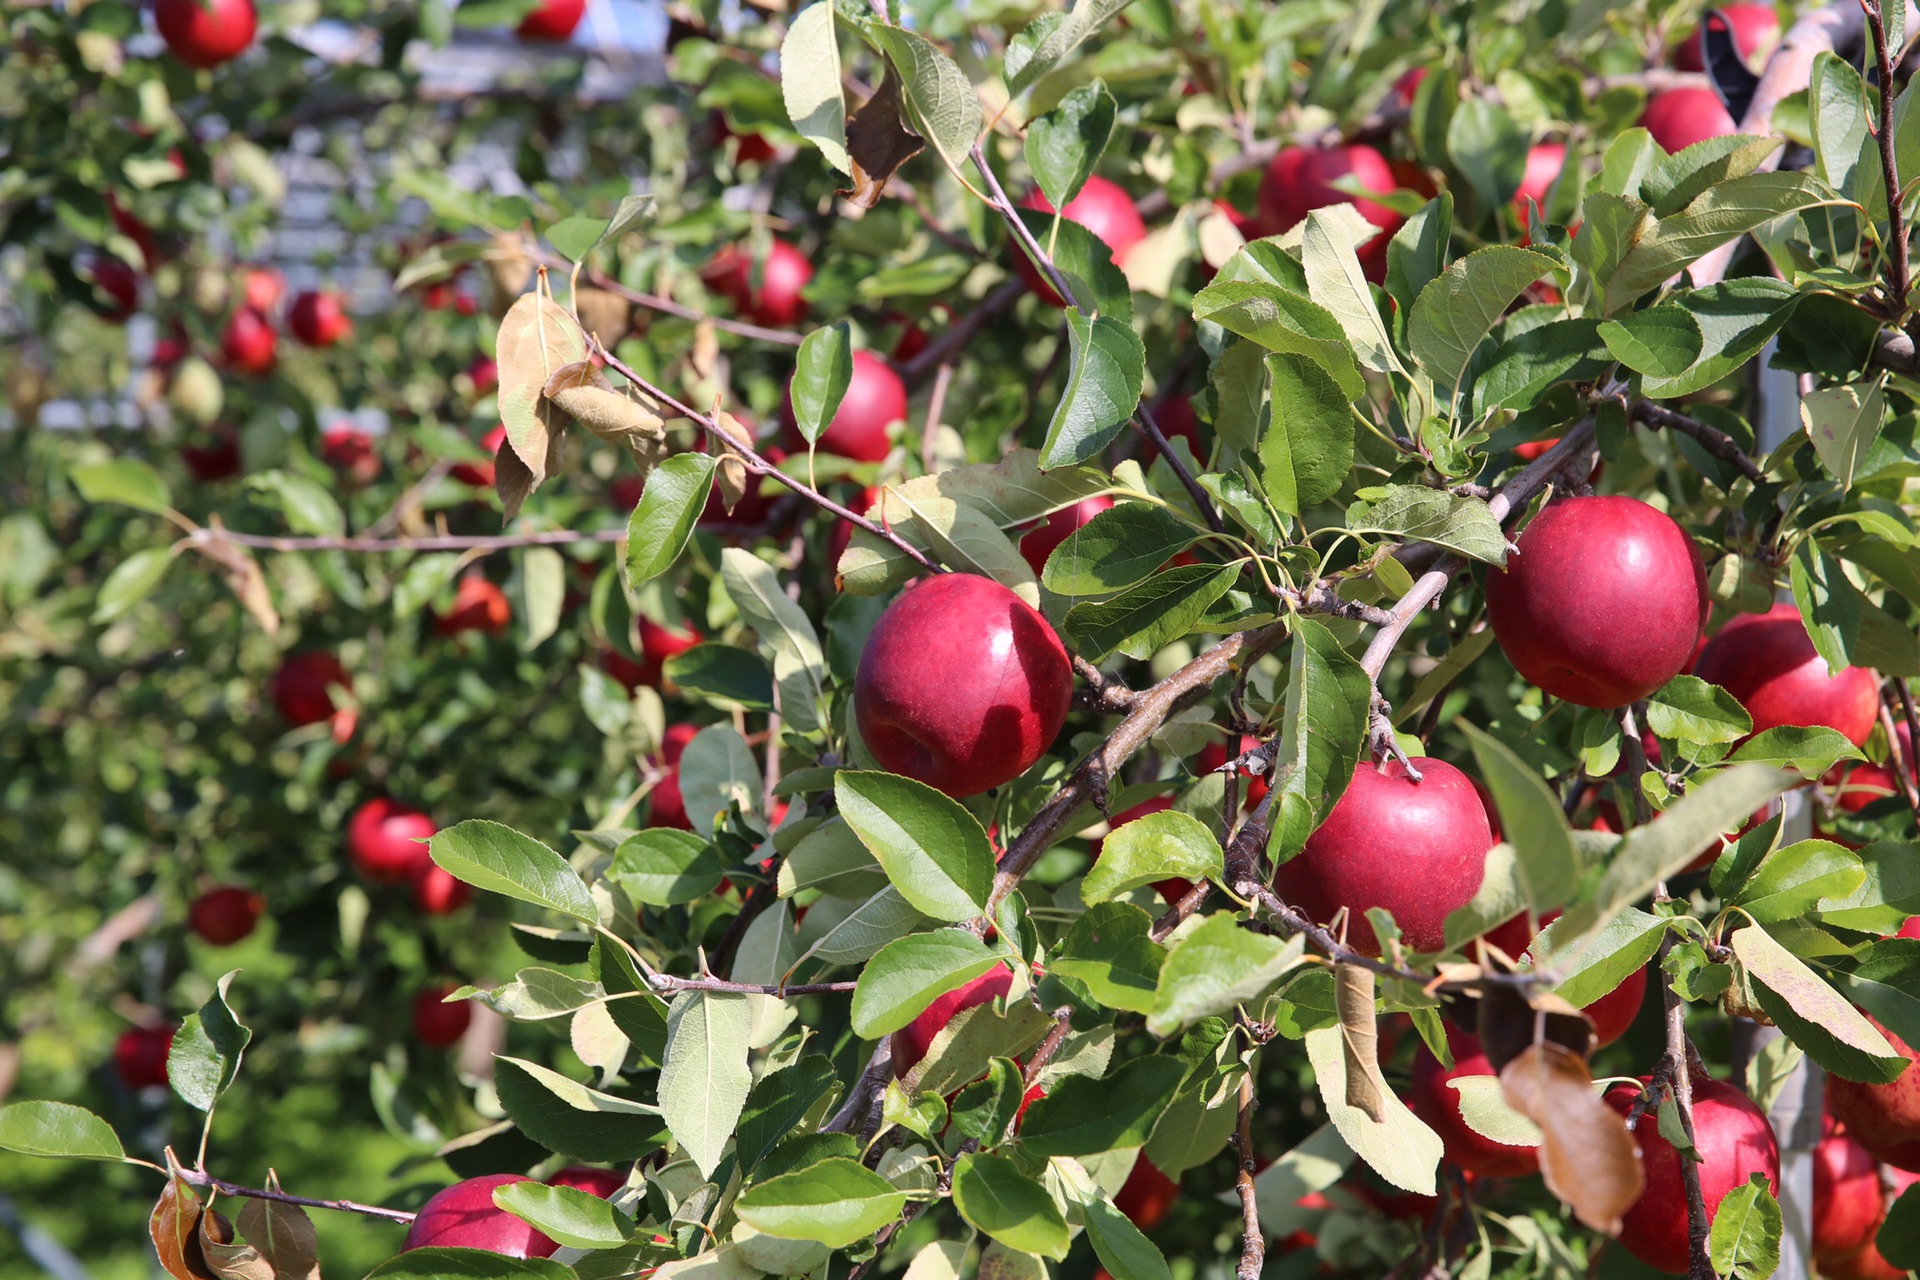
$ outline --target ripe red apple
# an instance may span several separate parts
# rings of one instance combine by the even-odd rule
[[[907,389],[883,358],[862,349],[853,353],[851,378],[846,394],[817,443],[818,450],[853,460],[876,462],[885,459],[891,446],[888,430],[892,423],[906,419],[908,408]],[[789,398],[782,410],[789,444],[797,451],[804,449],[804,440],[793,423],[789,382]]]
[[[1013,592],[985,577],[949,572],[913,583],[888,607],[870,633],[856,673],[856,717],[865,742],[883,767],[959,797],[987,791],[1021,775],[1044,753],[1060,732],[1071,700],[1073,673],[1066,651],[1048,622]]]
[[[118,258],[104,252],[98,252],[87,257],[81,264],[80,275],[91,283],[100,301],[99,310],[102,318],[111,323],[123,323],[137,311],[139,299],[139,277],[133,268]]]
[[[1522,181],[1513,198],[1512,205],[1516,225],[1524,231],[1528,225],[1528,202],[1544,207],[1549,192],[1562,171],[1566,161],[1567,147],[1565,143],[1545,142],[1534,145],[1529,151]]]
[[[311,347],[326,348],[351,335],[353,327],[339,296],[332,291],[303,291],[294,298],[287,315],[288,328],[297,339]]]
[[[1525,462],[1535,461],[1560,442],[1561,437],[1556,436],[1541,440],[1525,442],[1515,446],[1513,450],[1515,456]],[[1597,485],[1604,471],[1604,461],[1596,460],[1588,477],[1590,482]]]
[[[305,726],[334,718],[337,710],[332,690],[336,686],[351,689],[351,681],[338,657],[328,652],[311,651],[289,655],[271,680],[271,695],[282,716],[294,726]]]
[[[454,294],[452,304],[455,314],[462,317],[470,317],[476,314],[478,309],[477,299],[470,293],[462,290]]]
[[[1648,982],[1646,968],[1641,968],[1630,975],[1611,991],[1581,1008],[1594,1025],[1594,1050],[1606,1047],[1621,1038],[1636,1019],[1644,1003]],[[1528,929],[1528,916],[1524,912],[1483,934],[1487,942],[1516,960],[1522,958],[1530,948],[1536,934]],[[1556,909],[1537,918],[1537,928],[1543,929],[1562,914]],[[1609,830],[1600,819],[1595,821],[1595,829]],[[1494,838],[1499,838],[1496,825]]]
[[[511,609],[506,596],[500,587],[479,574],[467,574],[459,582],[453,607],[449,612],[435,616],[434,632],[444,638],[469,631],[476,631],[489,635],[499,635],[511,622]]]
[[[1425,66],[1416,66],[1403,73],[1395,82],[1394,90],[1402,105],[1411,108],[1414,103],[1419,89],[1431,69]]]
[[[1109,248],[1114,266],[1122,266],[1127,255],[1146,235],[1146,228],[1130,196],[1119,185],[1094,174],[1061,212],[1065,218],[1081,225]],[[1053,306],[1064,306],[1064,302],[1042,272],[1017,244],[1013,247],[1015,268],[1036,295]],[[1055,208],[1045,195],[1037,189],[1024,200],[1025,207],[1052,214]]]
[[[284,276],[277,269],[256,267],[247,269],[242,278],[243,307],[265,314],[270,312],[280,303],[285,291]]]
[[[1290,146],[1282,149],[1267,166],[1258,193],[1259,225],[1253,229],[1263,236],[1290,230],[1315,209],[1351,202],[1366,221],[1379,228],[1381,233],[1359,247],[1362,264],[1370,280],[1384,279],[1386,245],[1406,219],[1382,204],[1345,194],[1331,184],[1350,175],[1367,191],[1386,195],[1403,185],[1398,174],[1381,153],[1369,146],[1356,144],[1320,147]]]
[[[892,1064],[896,1076],[903,1077],[925,1058],[936,1036],[961,1012],[1005,996],[1011,988],[1013,973],[1004,966],[997,966],[988,972],[937,998],[907,1026],[893,1033],[890,1040]]]
[[[1416,1052],[1408,1103],[1413,1112],[1441,1137],[1447,1158],[1474,1175],[1488,1177],[1524,1177],[1539,1171],[1539,1147],[1503,1144],[1474,1131],[1462,1117],[1460,1093],[1448,1083],[1463,1077],[1493,1077],[1497,1074],[1476,1036],[1446,1024],[1446,1033],[1455,1066],[1445,1069],[1423,1043]]]
[[[447,1003],[445,997],[459,988],[453,982],[427,985],[415,994],[412,1004],[412,1025],[416,1037],[429,1047],[446,1048],[458,1042],[465,1034],[472,1020],[472,1006],[466,1001]]]
[[[265,315],[250,308],[242,308],[233,315],[222,336],[221,349],[228,364],[237,372],[263,377],[275,368],[277,337]]]
[[[355,483],[368,484],[380,474],[381,462],[372,438],[367,432],[343,422],[327,429],[321,434],[321,459]]]
[[[523,1220],[495,1206],[492,1193],[498,1187],[532,1180],[518,1174],[498,1174],[465,1179],[435,1194],[422,1207],[406,1235],[401,1252],[433,1246],[475,1249],[511,1258],[543,1258],[551,1256],[560,1246]]]
[[[409,881],[423,866],[432,865],[426,841],[438,830],[426,813],[401,805],[385,797],[377,797],[360,806],[351,817],[347,830],[347,848],[351,861],[362,876],[377,884],[397,884]]]
[[[1348,944],[1368,955],[1379,955],[1379,943],[1364,913],[1371,906],[1391,911],[1409,949],[1438,952],[1444,944],[1444,918],[1471,898],[1481,885],[1486,855],[1493,844],[1485,810],[1469,778],[1446,762],[1420,757],[1412,762],[1424,779],[1416,784],[1396,759],[1378,768],[1363,760],[1341,799],[1299,855],[1276,870],[1274,884],[1279,895],[1315,921],[1329,922],[1342,907],[1348,911]]]
[[[1164,1220],[1178,1199],[1179,1183],[1152,1164],[1143,1151],[1137,1158],[1128,1177],[1114,1197],[1114,1206],[1143,1232],[1152,1230]]]
[[[265,900],[259,893],[237,886],[221,886],[203,892],[190,903],[188,921],[191,930],[210,945],[229,946],[250,935],[265,907]]]
[[[411,878],[411,891],[416,908],[426,915],[447,915],[455,913],[472,901],[474,887],[437,865],[429,861],[417,867]]]
[[[1717,6],[1719,13],[1728,20],[1739,56],[1756,70],[1779,42],[1781,35],[1778,13],[1772,4],[1735,3]],[[1674,51],[1672,62],[1676,70],[1699,73],[1705,71],[1701,42],[1702,28],[1695,27]]]
[[[608,1200],[626,1185],[626,1178],[615,1171],[582,1165],[564,1167],[546,1180],[548,1185],[567,1187],[585,1192]]]
[[[154,18],[161,35],[174,57],[187,66],[199,69],[215,67],[239,55],[251,45],[257,29],[257,17],[252,0],[154,0]]]
[[[475,488],[489,488],[494,485],[497,464],[494,460],[483,463],[464,462],[453,464],[448,473],[454,479]],[[506,428],[501,424],[486,433],[479,442],[479,447],[496,459],[507,438]]]
[[[1522,676],[1548,694],[1582,706],[1611,709],[1648,696],[1682,671],[1692,656],[1711,607],[1699,554],[1690,536],[1668,516],[1634,497],[1571,497],[1549,503],[1524,530],[1504,571],[1488,574],[1486,593],[1489,622],[1504,651]]]
[[[1855,813],[1885,798],[1901,794],[1901,784],[1893,770],[1893,759],[1891,755],[1886,763],[1872,763],[1852,764],[1838,767],[1822,779],[1826,785],[1837,790],[1836,805],[1844,813]],[[1896,723],[1896,736],[1900,745],[1901,755],[1908,763],[1909,771],[1916,779],[1920,779],[1920,762],[1916,762],[1913,752],[1911,734],[1905,720]]]
[[[169,1083],[168,1056],[176,1028],[168,1024],[159,1026],[130,1028],[121,1033],[116,1041],[113,1053],[113,1067],[125,1086],[132,1090],[154,1087],[164,1087]]]
[[[545,0],[526,14],[517,28],[517,34],[522,40],[541,41],[566,41],[571,37],[585,12],[586,0]]]
[[[1736,133],[1738,126],[1713,91],[1704,87],[1679,87],[1665,90],[1653,96],[1639,121],[1665,151],[1675,153],[1703,140]]]
[[[813,266],[800,251],[784,241],[772,239],[763,263],[756,264],[739,245],[726,245],[701,271],[701,278],[713,289],[730,300],[742,317],[765,327],[782,327],[798,323],[806,314],[807,306],[800,293],[812,278]]]
[[[124,206],[114,192],[107,192],[106,199],[109,214],[116,228],[139,248],[143,265],[150,273],[164,260],[151,228]],[[177,148],[172,154],[175,164],[180,165]],[[185,176],[183,167],[179,176]]]
[[[1909,1068],[1889,1084],[1862,1083],[1831,1074],[1826,1085],[1826,1104],[1831,1114],[1859,1144],[1887,1165],[1920,1172],[1920,1072]],[[1914,1049],[1868,1013],[1865,1017],[1885,1036],[1891,1046],[1912,1061],[1920,1060]]]
[[[1050,555],[1075,532],[1093,519],[1096,515],[1113,507],[1115,502],[1111,496],[1103,494],[1083,499],[1071,506],[1056,511],[1034,526],[1020,539],[1019,550],[1036,575],[1041,574]]]
[[[710,115],[710,143],[716,151],[724,151],[729,142],[735,143],[733,158],[736,165],[750,163],[763,164],[775,157],[776,149],[762,134],[754,131],[737,131],[732,128],[723,112],[716,110]]]
[[[1708,642],[1693,665],[1694,675],[1725,688],[1748,710],[1755,734],[1780,726],[1827,726],[1836,730],[1857,746],[1866,742],[1878,716],[1878,679],[1869,669],[1849,667],[1833,674],[1817,653],[1795,606],[1783,603],[1774,605],[1766,614],[1738,616],[1726,624]]]
[[[1692,1082],[1693,1114],[1701,1187],[1710,1220],[1722,1199],[1756,1172],[1765,1175],[1770,1191],[1777,1194],[1779,1161],[1776,1139],[1765,1115],[1746,1094],[1726,1083],[1698,1075]],[[1662,1135],[1651,1111],[1635,1126],[1634,1137],[1640,1148],[1645,1185],[1642,1195],[1624,1214],[1620,1243],[1643,1263],[1670,1274],[1685,1274],[1688,1260],[1687,1196],[1683,1184],[1681,1156]],[[1605,1096],[1605,1102],[1624,1117],[1641,1089],[1623,1084],[1612,1087]]]
[[[1816,1251],[1815,1257],[1822,1280],[1906,1280],[1911,1273],[1889,1263],[1877,1248],[1878,1227],[1884,1219],[1884,1209],[1864,1243],[1851,1253],[1822,1257],[1817,1251],[1819,1200],[1816,1190],[1815,1213]],[[1876,1169],[1876,1189],[1889,1205],[1920,1179],[1920,1175],[1896,1168],[1880,1167]],[[1816,1163],[1816,1181],[1820,1166]]]
[[[1824,1274],[1830,1262],[1839,1261],[1872,1241],[1884,1211],[1879,1165],[1872,1156],[1843,1130],[1830,1114],[1823,1117],[1823,1135],[1813,1154],[1812,1250]]]
[[[475,357],[470,363],[466,372],[474,387],[476,396],[485,396],[498,388],[498,366],[495,360],[483,355]]]
[[[184,444],[180,447],[181,458],[197,482],[212,483],[236,477],[241,472],[242,458],[237,438],[229,428],[214,433],[202,445]]]
[[[1185,439],[1197,460],[1205,461],[1211,450],[1202,437],[1203,428],[1197,417],[1190,394],[1183,393],[1170,397],[1161,404],[1155,413],[1155,421],[1169,442],[1177,438]]]
[[[640,648],[644,664],[645,683],[658,684],[664,681],[663,669],[665,661],[700,644],[705,637],[695,628],[677,629],[662,625],[642,615],[638,621]]]
[[[649,826],[691,829],[679,783],[678,763],[686,747],[699,731],[698,725],[676,724],[667,727],[663,735],[660,760],[667,770],[667,774],[656,786],[651,795]]]

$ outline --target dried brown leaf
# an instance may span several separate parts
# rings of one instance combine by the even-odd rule
[[[170,1177],[150,1217],[149,1230],[161,1266],[176,1280],[220,1280],[209,1268],[201,1247],[199,1232],[202,1205],[191,1186],[178,1177]]]
[[[501,322],[496,354],[499,371],[498,406],[512,452],[518,455],[529,476],[529,494],[558,469],[556,444],[567,423],[566,416],[543,394],[549,382],[561,368],[587,360],[585,340],[573,316],[546,297],[536,293],[520,296]]]
[[[1376,1080],[1378,1071],[1377,1018],[1375,998],[1376,983],[1374,971],[1361,965],[1340,964],[1335,967],[1336,1007],[1342,1030],[1342,1048],[1346,1069],[1346,1103],[1361,1111],[1377,1124],[1382,1118],[1384,1104]]]
[[[745,494],[750,477],[743,453],[730,445],[725,447],[716,471],[715,485],[726,513],[731,515],[736,505]],[[715,411],[714,418],[717,428],[730,440],[748,448],[752,446],[752,436],[745,426],[725,411]]]
[[[548,397],[574,421],[609,443],[617,443],[632,437],[664,440],[664,425],[661,416],[619,392],[588,385],[565,389]]]
[[[1644,1185],[1639,1149],[1620,1115],[1605,1105],[1596,1091],[1583,1056],[1557,1043],[1548,1042],[1527,1048],[1499,1071],[1503,1095],[1510,1106],[1533,1121],[1543,1132],[1540,1161],[1544,1184],[1589,1227],[1611,1235],[1619,1232],[1622,1215],[1641,1195]]]
[[[625,299],[609,291],[595,287],[583,285],[576,288],[574,296],[575,309],[584,328],[603,346],[611,348],[627,336],[630,329],[631,306]]]
[[[1477,1034],[1496,1072],[1540,1040],[1557,1044],[1584,1060],[1591,1052],[1594,1031],[1590,1019],[1561,997],[1541,989],[1496,985],[1483,989],[1479,1002]]]
[[[874,208],[892,174],[924,148],[924,139],[907,125],[903,110],[899,77],[891,68],[871,97],[854,112],[847,122],[847,142],[852,165],[853,187],[837,192],[862,208]]]
[[[693,341],[689,350],[689,360],[692,368],[699,379],[705,380],[714,377],[719,363],[720,351],[717,326],[707,319],[703,319],[696,323]]]
[[[493,238],[492,245],[484,256],[494,287],[496,297],[516,298],[521,295],[533,278],[534,266],[526,252],[522,236],[515,232],[499,232]]]
[[[209,1207],[201,1215],[198,1231],[200,1247],[210,1270],[221,1280],[276,1280],[274,1269],[253,1246],[238,1239],[232,1226],[223,1215]]]
[[[195,542],[196,549],[220,567],[227,584],[243,606],[269,636],[276,635],[281,621],[276,609],[265,577],[257,561],[249,550],[237,544],[223,540]],[[216,514],[208,523],[215,530],[224,527]]]
[[[266,1200],[249,1200],[239,1213],[237,1223],[241,1233],[271,1265],[274,1280],[320,1280],[317,1235],[310,1219],[300,1206]],[[268,1189],[277,1189],[277,1179],[269,1174]]]
[[[536,483],[532,474],[514,450],[508,449],[499,452],[496,460],[495,487],[503,502],[505,520],[510,522],[517,516],[526,498],[531,495]]]

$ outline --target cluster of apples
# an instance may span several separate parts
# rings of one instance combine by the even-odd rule
[[[1664,90],[1651,96],[1640,123],[1667,152],[1677,152],[1700,141],[1737,132],[1738,126],[1711,87],[1682,86]],[[1754,69],[1763,64],[1782,40],[1778,13],[1773,5],[1737,2],[1717,9],[1729,26],[1739,55]],[[1672,61],[1676,70],[1700,73],[1704,68],[1702,49],[1703,31],[1697,28],[1675,49]]]

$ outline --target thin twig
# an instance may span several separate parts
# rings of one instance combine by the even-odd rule
[[[1012,308],[1028,290],[1023,280],[1012,279],[1000,285],[966,313],[955,319],[918,354],[897,366],[897,371],[910,388],[917,386],[944,364],[951,362],[982,328]]]
[[[1265,1258],[1265,1242],[1259,1219],[1254,1173],[1256,1168],[1253,1150],[1251,1123],[1255,1104],[1254,1073],[1251,1069],[1241,1078],[1235,1143],[1237,1147],[1235,1183],[1241,1205],[1243,1224],[1241,1253],[1236,1272],[1237,1280],[1260,1280]]]
[[[1902,316],[1906,311],[1911,287],[1906,226],[1902,214],[1902,189],[1897,165],[1894,120],[1895,84],[1884,16],[1884,0],[1858,0],[1864,13],[1876,63],[1879,103],[1878,123],[1869,122],[1878,144],[1889,215],[1889,228],[1885,246],[1888,256],[1887,273],[1895,307]],[[1905,4],[1907,0],[1892,0],[1897,4]]]
[[[256,1199],[306,1207],[356,1213],[402,1224],[411,1224],[417,1216],[413,1213],[350,1201],[309,1198],[269,1190],[243,1187],[197,1170],[176,1167],[175,1175],[191,1185],[215,1190],[226,1196]]]
[[[887,1080],[892,1078],[891,1037],[882,1037],[876,1045],[867,1065],[840,1109],[821,1128],[820,1132],[846,1132],[863,1119],[873,1104],[885,1090]]]
[[[1650,428],[1677,431],[1694,439],[1711,455],[1734,466],[1744,477],[1757,483],[1765,476],[1755,461],[1740,449],[1730,436],[1698,420],[1649,401],[1635,401],[1632,412],[1634,418]]]
[[[650,985],[659,993],[694,991],[765,995],[783,997],[820,994],[846,994],[855,990],[857,982],[850,980],[846,981],[793,984],[743,983],[711,978],[692,978],[656,973],[649,976]]]
[[[1047,1065],[1058,1052],[1071,1030],[1070,1022],[1073,1011],[1072,1006],[1061,1006],[1052,1012],[1052,1026],[1029,1057],[1023,1069],[1023,1091],[1032,1089]]]
[[[921,445],[921,461],[923,472],[930,474],[934,471],[937,432],[953,373],[953,363],[947,360],[938,366],[925,417]]]
[[[191,531],[186,540],[197,545],[225,543],[250,548],[284,552],[327,550],[375,553],[401,551],[492,551],[534,546],[558,546],[585,542],[614,543],[626,540],[625,527],[590,531],[570,530],[544,530],[502,535],[446,535],[379,537],[367,535],[313,536],[289,537],[241,533],[222,527],[198,527]]]
[[[784,330],[772,329],[737,320],[711,315],[671,299],[632,288],[596,268],[587,268],[580,274],[593,286],[644,309],[690,321],[710,323],[719,330],[763,342],[797,348],[803,340],[803,335]],[[575,264],[557,255],[547,253],[531,242],[527,248],[527,255],[532,262],[558,271],[571,272]]]
[[[1621,726],[1624,740],[1623,748],[1626,758],[1628,779],[1632,794],[1635,826],[1643,826],[1652,820],[1652,811],[1643,786],[1643,779],[1649,768],[1648,758],[1641,738],[1639,717],[1645,713],[1646,704],[1642,702],[1623,708],[1621,715]]]
[[[1660,983],[1664,1005],[1666,1033],[1666,1061],[1671,1093],[1681,1127],[1689,1144],[1697,1148],[1694,1120],[1690,1052],[1685,1030],[1685,1003],[1670,983]],[[1709,1220],[1697,1163],[1684,1153],[1678,1153],[1686,1195],[1689,1250],[1688,1280],[1718,1280],[1709,1255]],[[1670,932],[1662,940],[1660,958],[1662,971],[1678,936]],[[1656,900],[1667,897],[1663,883],[1656,892]]]

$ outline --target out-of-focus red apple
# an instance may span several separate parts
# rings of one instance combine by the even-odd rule
[[[302,726],[329,720],[335,716],[337,708],[333,693],[335,686],[351,689],[351,682],[338,656],[328,652],[311,651],[289,655],[271,680],[271,695],[282,716],[293,725]]]
[[[1528,225],[1528,203],[1544,207],[1549,192],[1563,170],[1567,154],[1567,147],[1564,143],[1546,142],[1533,145],[1529,152],[1522,180],[1513,198],[1512,207],[1516,224],[1524,232]]]
[[[303,291],[295,297],[287,314],[287,326],[294,336],[306,345],[317,348],[329,347],[352,334],[353,326],[338,295],[327,290],[315,291]]]
[[[359,807],[351,817],[347,829],[347,850],[354,867],[365,879],[380,884],[406,883],[432,862],[426,842],[438,829],[426,813],[378,796]]]
[[[765,327],[783,327],[797,323],[806,316],[806,303],[800,294],[813,276],[813,267],[804,254],[783,240],[772,239],[763,263],[756,264],[739,245],[727,245],[699,273],[708,286],[729,299],[742,317]]]
[[[459,988],[456,983],[437,983],[423,988],[415,994],[412,1004],[412,1025],[416,1037],[431,1048],[447,1048],[458,1042],[465,1034],[472,1021],[472,1006],[466,1001],[448,1003],[445,998]]]
[[[416,908],[426,915],[442,915],[453,914],[468,904],[474,895],[473,887],[430,861],[418,867],[411,878],[411,892]]]
[[[571,38],[585,12],[587,0],[545,0],[525,15],[517,28],[517,34],[522,40],[537,41],[565,41]]]
[[[907,417],[908,401],[905,385],[884,360],[867,350],[853,352],[851,381],[840,404],[816,445],[820,451],[858,461],[878,462],[886,457],[891,447],[888,428]],[[792,416],[790,381],[788,399],[782,409],[787,443],[797,452],[806,447]]]
[[[473,631],[488,635],[499,635],[511,622],[511,609],[505,594],[499,586],[477,573],[464,576],[458,584],[454,605],[449,612],[436,616],[434,627],[436,634],[445,637]]]
[[[169,1083],[168,1057],[176,1029],[172,1024],[158,1026],[129,1028],[121,1033],[116,1041],[113,1053],[113,1063],[116,1074],[127,1088],[133,1090],[165,1086]]]
[[[1384,278],[1386,245],[1406,219],[1382,204],[1338,190],[1332,183],[1352,176],[1364,190],[1387,195],[1402,185],[1398,175],[1382,154],[1370,146],[1356,144],[1321,147],[1290,146],[1282,149],[1267,166],[1258,194],[1259,224],[1256,230],[1263,236],[1290,230],[1314,210],[1348,202],[1381,233],[1359,247],[1363,269],[1375,283]]]
[[[1884,1211],[1879,1165],[1829,1114],[1823,1117],[1822,1136],[1813,1154],[1812,1249],[1824,1275],[1829,1262],[1839,1261],[1871,1242]]]
[[[489,488],[494,485],[497,464],[494,460],[483,463],[463,462],[454,464],[448,472],[451,477],[474,488]],[[504,446],[507,436],[505,426],[501,424],[490,430],[479,441],[479,447],[497,459],[500,449]]]
[[[1126,256],[1146,235],[1146,228],[1132,200],[1120,186],[1094,174],[1061,212],[1064,217],[1082,226],[1109,248],[1114,266],[1123,266]],[[1051,305],[1064,307],[1064,302],[1040,269],[1019,246],[1013,247],[1015,268],[1036,295]],[[1037,188],[1024,202],[1026,207],[1048,213],[1054,212],[1053,205]]]
[[[381,469],[381,461],[372,437],[365,431],[346,423],[338,423],[322,432],[320,454],[323,461],[357,484],[366,484],[377,478]]]
[[[582,1165],[574,1165],[562,1169],[545,1180],[548,1185],[569,1187],[608,1200],[626,1185],[626,1178],[615,1171]]]
[[[78,274],[94,287],[102,318],[112,323],[123,323],[137,311],[139,299],[139,276],[131,266],[110,254],[97,252],[80,261]]]
[[[679,783],[678,765],[685,748],[699,732],[699,727],[687,724],[675,724],[667,727],[663,735],[660,762],[666,768],[666,775],[652,791],[648,826],[691,829]]]
[[[485,396],[496,390],[499,382],[497,361],[489,357],[482,355],[475,357],[468,366],[467,375],[473,384],[476,396]]]
[[[1179,1183],[1156,1167],[1142,1152],[1137,1158],[1128,1177],[1114,1197],[1114,1206],[1143,1232],[1152,1230],[1165,1220],[1179,1196]]]
[[[207,890],[194,899],[189,908],[188,924],[191,930],[204,941],[215,946],[230,946],[250,935],[265,907],[265,900],[259,893],[242,887],[228,885]]]
[[[173,56],[183,64],[198,69],[215,67],[239,55],[251,45],[257,29],[257,17],[252,0],[155,0],[153,9],[156,25]]]
[[[197,482],[212,483],[236,477],[241,472],[242,458],[237,437],[231,429],[222,429],[210,435],[204,444],[183,444],[179,451],[183,461]]]
[[[263,377],[274,369],[277,357],[277,337],[265,315],[250,308],[242,308],[233,315],[222,336],[221,349],[227,364],[237,372]]]
[[[1662,91],[1651,98],[1640,121],[1664,150],[1674,154],[1703,140],[1735,133],[1738,127],[1714,92],[1706,87],[1679,87]]]
[[[499,1174],[465,1179],[435,1194],[423,1205],[406,1235],[401,1252],[430,1247],[468,1248],[512,1258],[550,1258],[559,1246],[523,1220],[494,1205],[493,1194],[498,1187],[531,1180],[517,1174]]]
[[[1781,30],[1778,13],[1771,4],[1734,3],[1716,6],[1719,12],[1729,23],[1739,55],[1753,69],[1757,70],[1780,42]],[[1701,40],[1702,30],[1696,26],[1674,51],[1672,62],[1676,70],[1699,73],[1705,71]]]
[[[264,314],[269,313],[278,306],[285,293],[285,279],[277,269],[254,267],[244,271],[242,278],[242,300],[245,308]]]
[[[1878,716],[1878,680],[1870,669],[1851,667],[1832,673],[1814,647],[1796,607],[1781,602],[1764,614],[1737,616],[1712,636],[1693,664],[1693,675],[1722,687],[1738,699],[1752,717],[1754,734],[1782,726],[1824,726],[1833,728],[1858,747],[1868,739]]]

